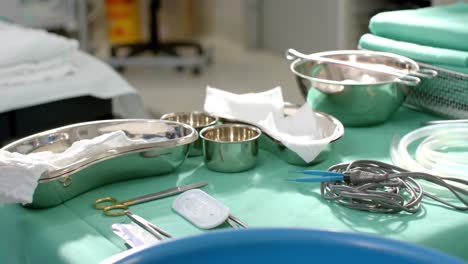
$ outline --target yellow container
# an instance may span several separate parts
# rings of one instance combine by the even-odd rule
[[[141,42],[140,14],[139,13],[139,0],[106,0],[106,15],[108,27],[108,37],[111,44],[116,45],[132,44]]]

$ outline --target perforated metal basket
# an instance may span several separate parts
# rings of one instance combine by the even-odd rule
[[[405,104],[426,111],[450,118],[468,118],[468,74],[448,70],[422,63],[418,63],[421,68],[436,70],[438,74],[435,78],[429,79],[422,79],[419,85],[410,88]]]

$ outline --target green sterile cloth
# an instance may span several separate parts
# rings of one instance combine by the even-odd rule
[[[468,74],[468,67],[459,67],[450,65],[440,64],[431,64],[431,66],[433,66],[444,69],[457,72],[458,73]]]
[[[413,215],[405,213],[395,214],[379,214],[352,210],[322,199],[320,195],[319,184],[311,183],[295,183],[284,181],[288,178],[301,176],[290,172],[304,168],[289,165],[268,152],[260,151],[258,163],[255,169],[240,173],[219,173],[208,170],[203,164],[201,157],[188,158],[184,164],[174,173],[112,184],[92,190],[53,208],[38,210],[24,208],[19,205],[7,205],[0,207],[0,255],[3,263],[96,263],[125,249],[124,242],[111,232],[111,223],[128,222],[125,216],[119,217],[107,217],[92,207],[93,200],[106,196],[112,196],[121,200],[135,197],[180,185],[204,181],[210,184],[202,189],[231,209],[231,213],[252,227],[296,227],[368,233],[427,246],[468,261],[468,212],[455,211],[425,198],[421,211]],[[307,168],[324,170],[336,163],[360,159],[374,159],[389,162],[389,147],[395,135],[403,135],[419,127],[422,122],[436,119],[431,115],[414,111],[406,108],[400,108],[387,123],[375,127],[346,128],[344,137],[334,143],[334,149],[326,161]],[[177,238],[209,231],[198,229],[170,209],[176,196],[132,206],[130,210],[166,230]],[[219,228],[229,228],[226,224]]]
[[[410,10],[393,11],[380,13],[371,18],[369,28],[372,33],[376,35],[392,39],[430,46],[444,48],[468,51],[468,3],[457,3],[451,5],[439,6]]]
[[[422,62],[430,64],[446,65],[448,66],[457,67],[468,70],[468,52],[450,49],[446,49],[427,46],[407,42],[399,41],[370,34],[365,34],[360,39],[359,44],[360,48],[377,51],[391,52]],[[467,18],[467,25],[468,23],[468,16]]]

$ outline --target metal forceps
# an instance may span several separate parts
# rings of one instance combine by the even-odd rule
[[[233,215],[231,213],[226,221],[231,227],[236,229],[239,228],[248,228],[248,225],[246,224],[236,217]]]
[[[170,234],[159,227],[139,216],[134,214],[127,210],[126,214],[132,221],[133,222],[150,233],[159,240],[162,240],[168,238],[173,238]]]
[[[105,197],[97,199],[93,204],[94,208],[98,209],[103,211],[106,216],[117,216],[128,215],[129,211],[129,206],[149,201],[166,197],[181,193],[188,190],[193,189],[199,188],[207,185],[209,182],[201,182],[177,187],[146,195],[139,197],[122,201],[118,201],[116,198],[110,197]],[[102,203],[109,203],[111,204],[99,205]]]

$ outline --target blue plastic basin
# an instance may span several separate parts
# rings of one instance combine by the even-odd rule
[[[199,235],[173,240],[139,249],[135,249],[121,255],[108,259],[107,262],[126,263],[151,263],[166,264],[185,263],[224,264],[228,263],[245,264],[280,263],[292,264],[297,263],[338,263],[342,264],[353,263],[391,264],[412,263],[464,263],[462,260],[416,245],[369,235],[354,233],[347,233],[302,229],[283,229],[271,228],[269,229],[252,229],[213,231]]]

